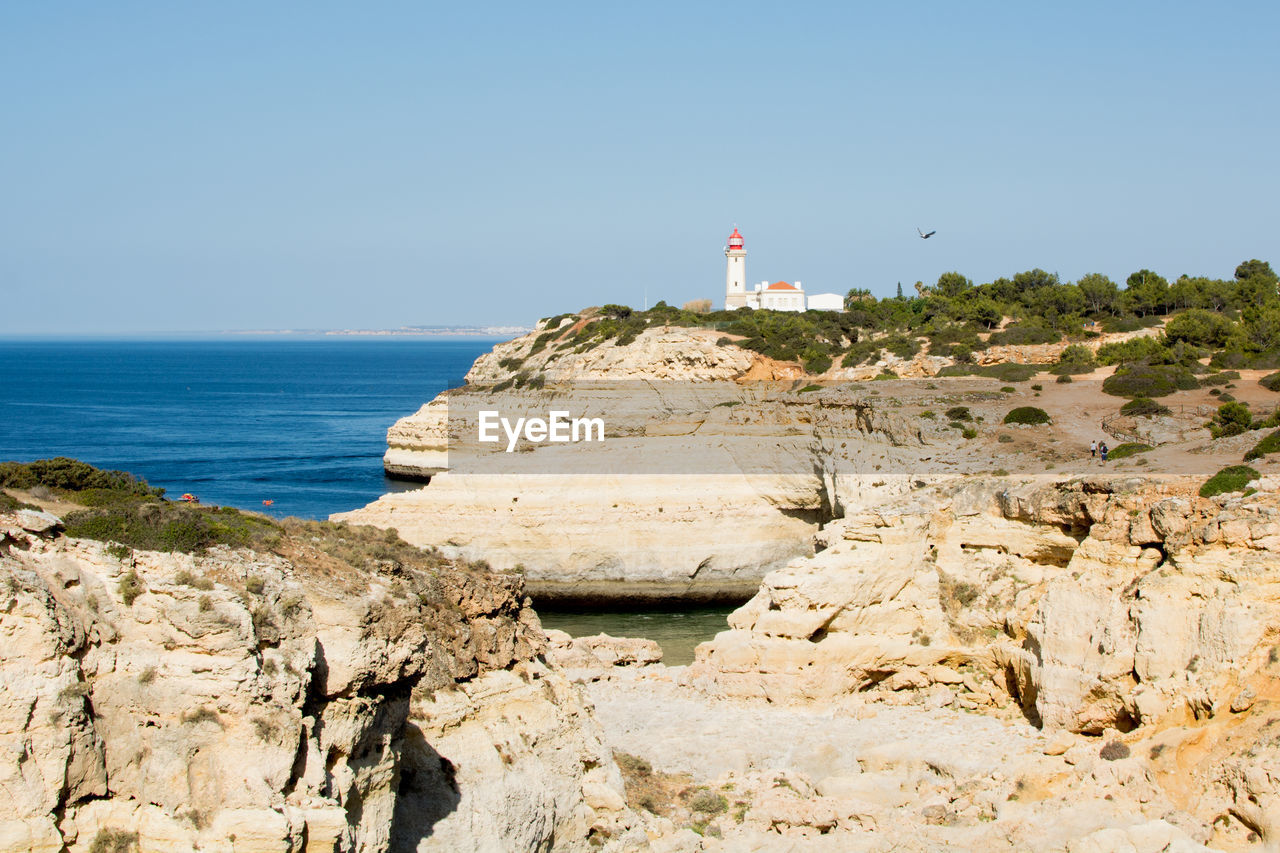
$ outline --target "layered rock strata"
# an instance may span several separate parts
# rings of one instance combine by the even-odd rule
[[[355,569],[300,541],[288,557],[218,548],[203,556],[143,552],[63,537],[12,514],[0,516],[0,721],[0,783],[9,798],[0,814],[0,850],[299,851],[638,849],[645,843],[621,801],[621,779],[586,707],[569,680],[541,660],[546,643],[516,576],[449,569]]]
[[[1219,819],[1240,824],[1267,843],[1280,844],[1280,790],[1273,782],[1278,746],[1265,732],[1280,721],[1280,632],[1280,497],[1272,480],[1257,481],[1257,493],[1203,499],[1169,484],[1096,478],[1020,485],[987,482],[918,492],[897,502],[835,522],[827,550],[767,576],[758,595],[729,618],[730,630],[701,647],[684,681],[710,695],[813,707],[875,701],[996,714],[1011,708],[1034,727],[1100,737],[1086,752],[1115,741],[1112,758],[1144,752],[1131,769],[1161,800],[1194,815],[1204,827]]]

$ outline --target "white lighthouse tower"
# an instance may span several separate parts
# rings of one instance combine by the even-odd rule
[[[747,303],[747,296],[745,284],[745,258],[746,254],[743,237],[735,226],[726,246],[725,255],[727,260],[726,291],[725,307],[730,310],[745,307]]]

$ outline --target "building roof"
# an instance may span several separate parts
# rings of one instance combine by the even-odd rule
[[[765,290],[774,291],[797,291],[797,288],[790,284],[784,281],[778,281],[768,286]]]

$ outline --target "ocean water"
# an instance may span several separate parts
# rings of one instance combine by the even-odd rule
[[[413,412],[440,391],[459,385],[474,359],[494,346],[496,338],[254,338],[231,336],[194,340],[0,340],[0,460],[28,461],[64,454],[102,467],[126,470],[167,489],[170,498],[189,491],[205,502],[316,519],[364,505],[387,492],[417,486],[384,478],[381,463],[387,428],[398,418]]]

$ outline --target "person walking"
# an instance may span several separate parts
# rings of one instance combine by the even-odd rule
[[[1104,441],[1099,447],[1099,452],[1101,459],[1102,464],[1106,464],[1109,448]]]
[[[1090,452],[1091,458],[1095,458],[1097,454],[1098,444],[1097,439],[1090,442]]]

